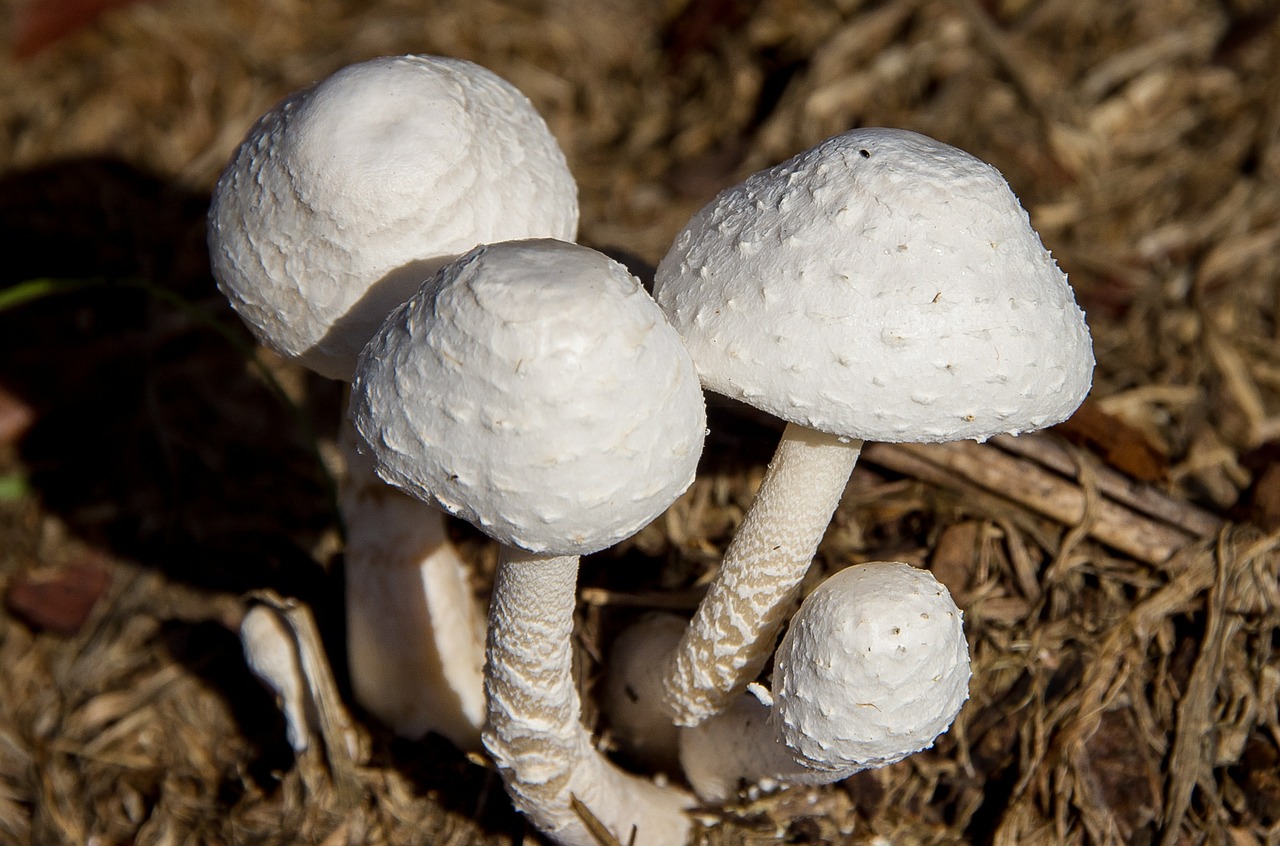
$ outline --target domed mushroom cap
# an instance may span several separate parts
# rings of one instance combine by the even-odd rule
[[[215,187],[210,216],[210,252],[219,287],[262,343],[326,376],[349,379],[356,355],[386,315],[443,264],[480,243],[532,237],[575,238],[578,216],[576,187],[562,153],[548,127],[525,96],[497,75],[471,62],[431,56],[384,57],[348,67],[285,100],[256,122]]]
[[[928,572],[902,563],[875,562],[850,567],[833,575],[805,598],[775,656],[774,687],[775,708],[770,718],[796,759],[817,771],[852,771],[891,763],[927,747],[950,726],[968,695],[969,657],[960,613],[946,588]]]
[[[602,549],[634,533],[662,512],[691,483],[705,434],[705,412],[700,386],[680,339],[639,283],[622,266],[594,250],[550,239],[481,246],[444,268],[390,317],[360,357],[352,394],[352,419],[375,455],[379,475],[392,484],[469,521],[496,540],[533,552],[557,555],[584,554]]]
[[[1031,227],[1028,216],[998,171],[967,153],[910,131],[864,128],[839,135],[722,193],[689,222],[657,269],[655,296],[687,343],[705,386],[789,421],[843,437],[894,442],[947,441],[1032,430],[1062,421],[1079,405],[1090,387],[1093,363],[1090,335],[1067,281]]]

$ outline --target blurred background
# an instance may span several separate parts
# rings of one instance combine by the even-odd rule
[[[849,127],[883,125],[914,129],[970,151],[1001,169],[1072,283],[1092,330],[1098,363],[1092,399],[1038,449],[983,448],[1013,463],[978,482],[954,452],[867,453],[820,553],[817,573],[884,557],[931,567],[964,609],[976,668],[971,702],[935,750],[829,788],[757,796],[698,812],[702,842],[1089,843],[1275,843],[1280,836],[1280,610],[1272,541],[1280,521],[1280,7],[1276,0],[665,0],[468,0],[3,0],[0,33],[0,831],[3,843],[512,843],[532,837],[509,808],[495,774],[438,739],[403,743],[358,713],[371,746],[359,769],[365,793],[353,802],[291,756],[274,703],[245,671],[233,631],[246,592],[267,587],[313,606],[343,685],[339,542],[331,469],[341,390],[254,347],[209,277],[204,217],[215,178],[253,121],[283,96],[359,59],[413,51],[481,62],[522,89],[549,122],[581,187],[581,241],[655,266],[685,220],[723,188]],[[732,408],[717,408],[701,479],[668,516],[602,560],[636,562],[620,582],[599,562],[584,567],[583,686],[589,694],[611,634],[648,601],[689,608],[758,482],[777,430]],[[482,595],[493,550],[459,526]],[[1049,473],[1052,492],[1009,494],[1030,471]]]

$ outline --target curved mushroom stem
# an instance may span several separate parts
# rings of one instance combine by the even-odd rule
[[[572,670],[572,639],[578,565],[578,556],[543,556],[504,546],[498,565],[489,617],[485,688],[489,705],[483,742],[500,770],[513,804],[542,832],[560,845],[596,846],[600,841],[591,831],[586,820],[593,816],[620,842],[642,844],[674,844],[686,842],[689,824],[683,810],[693,803],[689,795],[622,772],[601,756],[579,719],[580,705]]]
[[[743,784],[758,784],[766,788],[780,785],[832,783],[860,771],[863,767],[840,772],[816,771],[796,760],[781,739],[776,728],[769,720],[771,708],[749,693],[743,693],[734,698],[727,708],[705,720],[697,726],[680,730],[679,751],[682,768],[688,781],[701,800],[709,802],[725,802],[731,799]]]
[[[771,652],[777,633],[796,599],[799,588],[840,499],[860,453],[862,441],[839,438],[794,424],[788,424],[755,498],[726,551],[722,564],[681,642],[666,675],[666,705],[677,725],[691,727],[728,706],[759,674]]]
[[[345,566],[345,597],[347,612],[349,671],[356,700],[401,736],[416,739],[434,730],[462,749],[479,752],[484,710],[482,670],[484,633],[480,609],[468,581],[468,568],[446,533],[445,515],[437,508],[393,489],[374,474],[372,459],[356,451],[354,427],[344,414],[340,441],[348,468],[340,492],[340,505],[348,531]]]

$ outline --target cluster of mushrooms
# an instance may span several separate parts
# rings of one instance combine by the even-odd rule
[[[408,738],[436,731],[464,749],[488,751],[516,806],[555,843],[596,844],[582,808],[624,843],[684,843],[694,802],[724,800],[743,783],[820,784],[899,760],[934,743],[966,701],[970,669],[960,610],[929,572],[898,562],[864,563],[842,569],[811,592],[788,622],[804,577],[865,441],[937,442],[1031,431],[1066,419],[1089,391],[1093,362],[1089,332],[1071,290],[1003,178],[991,165],[923,135],[895,129],[850,130],[724,191],[687,224],[658,268],[652,296],[623,265],[577,243],[577,189],[560,148],[528,100],[506,81],[472,62],[406,55],[356,64],[285,100],[254,125],[217,185],[210,214],[210,248],[217,283],[260,342],[322,375],[351,383],[341,442],[347,465],[339,501],[348,530],[345,570],[351,682],[362,707]],[[658,517],[693,481],[706,431],[703,388],[742,401],[787,422],[780,446],[694,620],[655,614],[621,635],[609,658],[602,708],[615,736],[656,768],[677,769],[692,790],[627,773],[602,755],[583,725],[571,667],[578,557],[615,545]],[[485,625],[469,584],[466,563],[447,539],[445,513],[469,521],[502,548]],[[772,654],[772,691],[756,682]],[[282,677],[257,653],[263,676]]]

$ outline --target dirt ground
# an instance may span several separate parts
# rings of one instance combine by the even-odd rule
[[[974,665],[970,702],[933,750],[827,788],[743,793],[735,803],[696,810],[699,843],[986,843],[1280,844],[1280,534],[1280,4],[1272,0],[775,0],[595,0],[153,0],[2,0],[0,71],[0,743],[0,842],[19,844],[502,844],[539,841],[510,809],[494,771],[437,739],[402,742],[358,711],[363,751],[325,750],[294,760],[275,703],[247,672],[233,631],[249,592],[268,588],[313,608],[344,692],[339,540],[330,473],[341,391],[255,348],[209,278],[203,220],[212,183],[253,120],[284,95],[352,61],[399,52],[443,53],[484,63],[522,89],[549,121],[581,186],[582,241],[656,264],[683,222],[721,188],[851,126],[905,126],[966,149],[1003,170],[1074,287],[1093,332],[1098,365],[1091,400],[1057,431],[976,446],[869,447],[823,544],[813,578],[863,560],[896,559],[930,567],[963,608]],[[584,562],[580,640],[587,703],[611,635],[648,605],[690,610],[751,495],[778,434],[769,422],[717,403],[699,480],[668,514],[625,545]],[[457,527],[482,593],[494,551],[470,529]],[[588,704],[586,715],[609,747],[606,721]]]

